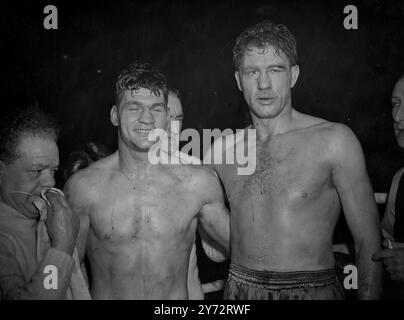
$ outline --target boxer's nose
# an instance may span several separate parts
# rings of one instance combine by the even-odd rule
[[[152,114],[149,109],[150,108],[143,108],[142,112],[139,118],[139,122],[145,124],[149,125],[154,123],[154,118]]]

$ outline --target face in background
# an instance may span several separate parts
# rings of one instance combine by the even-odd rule
[[[404,77],[402,77],[396,84],[393,90],[391,99],[392,105],[392,113],[394,129],[398,145],[402,148],[404,148]]]
[[[167,130],[168,116],[166,102],[162,91],[158,96],[148,89],[144,88],[138,90],[128,91],[123,91],[120,95],[120,100],[119,105],[111,107],[111,121],[114,126],[118,126],[119,130],[119,139],[131,149],[142,152],[147,152],[156,141],[148,141],[148,134],[154,129],[160,129]]]
[[[252,114],[259,118],[266,119],[271,119],[276,117],[281,114],[284,109],[291,106],[291,89],[296,83],[299,73],[299,67],[296,65],[291,67],[285,54],[282,52],[277,53],[273,47],[270,46],[264,49],[254,48],[245,52],[241,61],[239,69],[235,72],[235,76],[238,87],[242,92]]]
[[[169,113],[170,121],[178,121],[179,123],[179,132],[183,131],[182,130],[182,125],[184,116],[183,115],[182,103],[176,94],[170,91],[168,97],[168,101],[167,105]]]
[[[54,176],[59,164],[59,157],[58,148],[54,140],[49,137],[41,136],[24,135],[20,139],[17,149],[18,158],[9,164],[1,163],[0,194],[1,200],[21,213],[28,217],[38,216],[38,212],[32,202],[35,197],[28,194],[40,196],[41,191],[46,187],[54,187],[55,183]]]

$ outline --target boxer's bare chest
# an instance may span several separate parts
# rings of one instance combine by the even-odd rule
[[[295,205],[313,200],[326,188],[331,187],[331,165],[324,155],[328,147],[326,140],[316,137],[314,130],[277,137],[272,140],[257,144],[256,153],[256,170],[250,175],[237,175],[237,165],[226,165],[221,171],[221,175],[230,204],[234,209],[243,208],[243,212],[251,203],[260,206],[265,210]]]
[[[121,173],[116,173],[104,186],[100,187],[97,193],[97,200],[93,203],[90,216],[91,228],[98,239],[115,242],[143,240],[172,239],[189,232],[198,210],[199,203],[188,187],[187,182],[183,177],[171,174],[148,175],[130,178]]]

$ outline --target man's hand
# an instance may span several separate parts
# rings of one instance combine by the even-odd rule
[[[373,260],[378,261],[382,260],[386,270],[391,280],[396,281],[404,282],[404,248],[399,248],[400,244],[396,243],[392,243],[393,248],[380,250],[379,252],[375,253],[372,257]],[[388,246],[384,242],[384,247]]]
[[[64,197],[52,191],[47,191],[46,196],[53,208],[48,208],[48,213],[46,223],[48,234],[51,240],[53,248],[63,251],[72,256],[74,249],[79,229],[80,222],[76,215],[69,207]]]

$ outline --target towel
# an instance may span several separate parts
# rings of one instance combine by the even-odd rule
[[[47,207],[52,207],[46,196],[46,192],[54,192],[64,197],[64,193],[60,190],[55,188],[45,188],[41,194],[41,198],[35,198],[34,203],[35,207],[38,209],[40,216],[37,229],[37,261],[41,261],[45,256],[51,245],[45,222],[47,218]],[[70,284],[67,290],[66,299],[71,300],[90,300],[91,298],[85,279],[81,271],[79,258],[76,247],[74,248],[73,259],[75,265],[71,277]]]

